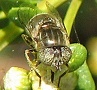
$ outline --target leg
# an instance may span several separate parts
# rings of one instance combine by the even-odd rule
[[[33,48],[35,52],[34,43],[34,42],[31,37],[25,34],[23,34],[21,35],[26,44],[32,48],[32,50]]]
[[[63,74],[59,76],[58,86],[59,88],[61,78],[67,73],[68,73],[68,70],[66,70]]]
[[[53,84],[54,78],[54,73],[51,69],[51,81]]]
[[[37,57],[36,53],[37,52],[31,49],[27,49],[29,50],[25,50],[25,56],[29,65],[29,67],[34,68],[32,67],[37,67],[35,66]]]
[[[36,68],[37,67],[37,64],[38,62],[37,62],[36,58],[37,59],[37,55],[36,55],[37,52],[31,49],[25,50],[25,56],[27,58],[27,61],[31,69],[35,71],[36,74],[40,78],[40,80],[39,80],[39,87],[41,85],[41,76],[39,74]],[[32,61],[31,58],[30,58],[31,56],[32,55]],[[30,54],[32,54],[30,55]],[[38,64],[39,65],[39,64]]]

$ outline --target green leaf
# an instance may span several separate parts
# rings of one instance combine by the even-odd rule
[[[39,0],[6,0],[8,1],[4,0],[0,0],[0,5],[2,9],[4,12],[5,14],[6,12],[6,16],[7,15],[10,9],[13,8],[19,7],[24,4],[31,4],[29,5],[33,4],[32,5],[37,3]]]
[[[72,56],[69,62],[69,71],[71,72],[76,70],[77,69],[83,64],[87,57],[87,52],[86,48],[82,45],[78,43],[73,43],[75,44],[70,44],[70,48],[72,51]]]
[[[75,90],[95,90],[95,84],[93,80],[92,76],[86,63],[86,61],[80,68],[76,70],[76,74],[77,73],[79,77],[78,82],[78,84]]]

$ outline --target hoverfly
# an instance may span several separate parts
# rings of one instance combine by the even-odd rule
[[[25,49],[25,54],[28,61],[28,62],[32,62],[29,56],[29,55],[31,52],[34,58],[33,62],[37,62],[37,64],[35,66],[36,67],[41,63],[42,63],[48,66],[54,67],[57,69],[55,70],[60,70],[61,72],[61,66],[65,64],[67,66],[72,54],[71,49],[67,46],[69,45],[69,41],[68,36],[66,30],[58,13],[54,8],[55,7],[51,6],[47,1],[46,4],[48,11],[47,13],[41,13],[36,15],[30,19],[26,25],[25,29],[27,33],[28,34],[23,34],[22,36],[25,41],[31,48],[32,49],[26,50]],[[33,67],[31,63],[29,63],[30,67],[34,68],[34,70],[35,70],[34,65]]]

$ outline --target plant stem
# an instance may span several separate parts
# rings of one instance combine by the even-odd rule
[[[15,25],[14,23],[10,22],[9,25],[2,29],[0,29],[0,51],[4,48],[18,36],[23,32],[23,29],[20,28]]]
[[[67,11],[66,15],[64,19],[64,24],[67,30],[68,36],[70,36],[71,29],[75,18],[80,7],[83,0],[72,0],[70,5]]]
[[[57,7],[62,4],[62,3],[68,1],[66,0],[49,0],[48,2],[53,6],[56,8]],[[40,2],[37,4],[37,6],[38,8],[43,11],[47,11],[46,2],[48,0],[44,0]]]

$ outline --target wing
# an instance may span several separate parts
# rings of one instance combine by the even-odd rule
[[[56,17],[57,21],[57,22],[59,25],[60,27],[61,25],[62,31],[62,32],[67,33],[66,30],[65,26],[63,25],[62,20],[58,12],[54,7],[55,6],[53,6],[48,2],[46,0],[46,5],[48,10],[48,14],[49,13],[52,15]]]
[[[32,5],[26,5],[24,4],[20,6],[17,12],[18,18],[20,23],[23,27],[24,29],[26,26],[26,25],[31,18],[32,16],[33,18],[34,11],[33,13],[34,9],[33,10],[34,6],[30,7]]]
[[[31,18],[33,18],[33,16],[34,16],[41,12],[36,6],[37,6],[37,2],[36,4],[22,4],[19,8],[17,13],[19,21],[21,25],[24,29],[27,29],[25,30],[30,36],[31,32],[31,29],[28,28],[27,25]]]

